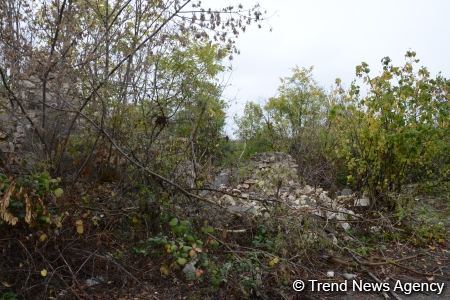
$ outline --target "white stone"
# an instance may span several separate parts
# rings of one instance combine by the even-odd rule
[[[335,235],[330,233],[329,236],[331,240],[333,245],[338,245],[338,241]]]
[[[356,207],[366,207],[370,206],[370,199],[368,198],[360,198],[355,200],[354,205]]]
[[[349,223],[345,222],[341,222],[340,225],[343,229],[347,231],[351,227]]]
[[[374,233],[377,233],[381,231],[381,227],[379,226],[372,226],[371,228],[370,226],[370,231]]]
[[[346,209],[346,208],[341,207],[337,209],[339,210],[337,211],[347,214],[349,216],[359,216],[356,213],[351,210]]]
[[[318,209],[314,209],[313,211],[312,209],[312,214],[316,215],[317,216],[323,217],[323,213],[322,210]]]
[[[336,219],[339,221],[342,221],[347,219],[345,214],[341,213],[337,213],[336,215]]]
[[[326,212],[326,218],[329,220],[335,219],[336,218],[336,214],[335,212],[327,211]]]
[[[105,279],[101,276],[98,277],[94,277],[86,279],[86,281],[85,282],[88,287],[90,287],[104,283]]]
[[[28,80],[23,80],[22,83],[22,85],[24,88],[31,89],[36,87],[36,85],[32,82]]]
[[[341,275],[347,280],[351,280],[356,278],[357,276],[356,274],[344,273]]]
[[[224,195],[220,198],[220,202],[225,205],[232,205],[232,206],[236,205],[236,202],[232,196],[228,195]]]
[[[328,205],[332,205],[333,202],[331,198],[328,197],[326,193],[321,193],[319,196],[319,200],[324,204]]]
[[[302,193],[305,194],[309,194],[313,192],[313,190],[311,186],[307,185],[305,185],[302,190]]]
[[[299,200],[299,203],[302,205],[304,205],[308,203],[309,197],[305,195],[302,195]]]
[[[198,262],[195,260],[185,265],[183,269],[183,273],[184,273],[188,276],[192,274],[195,274],[196,270],[195,264]]]

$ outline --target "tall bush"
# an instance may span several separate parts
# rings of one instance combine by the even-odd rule
[[[353,82],[350,89],[344,96],[342,101],[334,106],[330,114],[330,118],[336,139],[335,158],[345,161],[348,182],[358,188],[366,189],[373,200],[386,203],[389,192],[399,192],[404,183],[422,180],[448,177],[449,130],[448,126],[449,110],[449,81],[441,76],[431,77],[430,73],[425,67],[417,68],[418,61],[415,52],[407,51],[405,64],[400,67],[393,65],[389,57],[382,58],[383,69],[380,75],[372,77],[368,66],[365,62],[355,68],[357,76],[362,79],[362,83]]]

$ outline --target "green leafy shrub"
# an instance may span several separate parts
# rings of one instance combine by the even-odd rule
[[[278,150],[282,150],[281,136],[277,135],[273,126],[273,122],[260,105],[249,101],[245,106],[244,111],[244,115],[240,118],[236,118],[236,122],[239,127],[238,136],[241,140],[245,142],[245,149],[244,157],[247,158],[256,153]]]
[[[336,138],[335,158],[344,161],[348,182],[357,188],[366,189],[374,202],[394,206],[389,199],[389,192],[399,192],[405,182],[419,181],[431,178],[448,178],[448,171],[449,133],[448,122],[449,112],[448,101],[449,81],[440,76],[431,79],[429,71],[423,67],[416,71],[414,67],[418,62],[414,52],[407,52],[405,66],[397,67],[391,64],[391,60],[387,56],[382,60],[383,70],[379,76],[371,77],[368,65],[363,63],[356,68],[357,76],[362,78],[364,86],[359,86],[354,82],[341,103],[335,105],[330,114],[332,129]],[[367,90],[366,94],[360,91]]]
[[[204,226],[197,232],[189,221],[176,218],[172,218],[168,223],[170,230],[168,235],[160,234],[150,238],[133,248],[133,253],[147,256],[150,255],[163,258],[163,262],[160,268],[161,275],[165,276],[190,264],[192,268],[183,269],[188,280],[203,280],[204,276],[205,270],[209,270],[210,263],[210,259],[207,253],[207,249],[213,249],[218,246],[218,242],[208,236],[215,231],[211,226]],[[216,270],[210,275],[217,279],[217,270],[213,265],[212,270]]]
[[[426,222],[413,230],[411,237],[412,243],[415,245],[421,246],[428,245],[436,243],[444,244],[446,240],[448,233],[442,221],[436,224],[432,224],[428,222]]]
[[[317,185],[330,185],[335,173],[327,153],[330,147],[330,140],[327,117],[329,106],[329,95],[315,81],[312,76],[313,68],[300,68],[296,67],[290,76],[281,79],[281,83],[278,89],[278,95],[269,99],[263,106],[252,102],[246,104],[243,117],[236,119],[239,127],[238,134],[239,138],[247,143],[247,156],[258,152],[275,151],[289,152],[298,162],[300,175],[310,184]]]

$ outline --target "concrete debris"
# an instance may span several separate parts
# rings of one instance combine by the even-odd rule
[[[339,192],[336,198],[332,198],[329,193],[322,188],[302,184],[298,174],[297,165],[290,155],[278,152],[260,153],[249,160],[247,168],[253,171],[235,185],[225,185],[224,182],[228,182],[228,178],[222,178],[224,174],[230,174],[230,171],[223,171],[219,174],[220,178],[219,190],[230,195],[212,191],[208,196],[214,199],[231,211],[269,218],[271,209],[277,203],[281,203],[303,215],[317,216],[336,224],[337,227],[346,231],[351,228],[350,221],[360,216],[352,210],[352,207],[368,206],[371,202],[365,197],[357,199],[351,189],[346,188]],[[333,235],[332,242],[337,245],[337,239]]]
[[[370,199],[365,197],[357,199],[355,199],[354,206],[357,207],[366,207],[370,206]]]
[[[85,283],[87,287],[90,287],[95,286],[101,284],[105,282],[104,278],[101,276],[97,276],[99,277],[94,277],[86,279]]]
[[[351,196],[353,192],[352,191],[351,189],[347,188],[343,189],[342,189],[340,193],[340,196]]]

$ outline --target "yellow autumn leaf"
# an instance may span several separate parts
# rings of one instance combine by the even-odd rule
[[[12,182],[9,186],[7,190],[0,201],[0,218],[4,220],[7,223],[14,226],[18,222],[18,218],[11,214],[8,210],[10,199],[12,194],[15,189],[15,182]]]
[[[14,216],[10,213],[6,211],[2,213],[1,218],[7,223],[13,226],[15,226],[17,224],[18,220],[18,218]]]
[[[31,224],[32,215],[31,202],[29,198],[27,193],[24,194],[25,204],[25,221],[27,224]]]
[[[273,267],[279,263],[280,259],[278,257],[274,257],[274,258],[270,260],[268,264],[269,264],[270,267]]]
[[[198,244],[193,243],[195,244],[192,244],[193,251],[194,249],[195,251],[200,253],[201,251],[202,253],[202,249],[201,248],[196,245]]]
[[[164,265],[163,264],[160,268],[160,271],[161,275],[166,276],[168,276],[170,274],[170,270],[168,266]]]
[[[46,277],[48,273],[46,269],[42,269],[40,272],[40,274],[42,277]]]
[[[47,240],[48,237],[46,237],[48,236],[44,233],[40,235],[39,240],[41,242],[45,242],[43,241]]]
[[[62,196],[64,192],[62,188],[58,188],[53,191],[53,192],[56,198],[61,198],[61,196]]]
[[[197,252],[193,249],[192,248],[189,252],[189,256],[192,257],[193,257],[197,256]]]
[[[140,221],[140,219],[138,217],[134,216],[133,215],[131,222],[133,225],[139,225]]]
[[[82,234],[84,233],[84,227],[83,222],[82,220],[78,220],[74,223],[76,224],[76,229],[77,233],[81,235]]]
[[[58,228],[62,228],[62,225],[63,215],[59,216],[58,216],[54,218],[53,222],[56,226]]]

